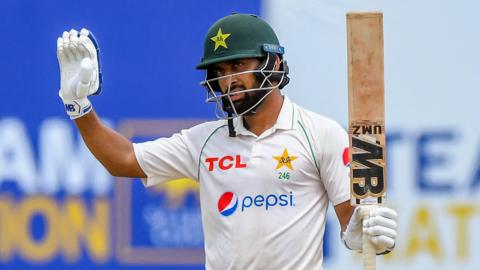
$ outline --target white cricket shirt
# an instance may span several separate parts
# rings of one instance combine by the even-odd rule
[[[240,118],[236,127],[237,137],[229,137],[226,120],[207,122],[181,132],[170,137],[133,145],[139,164],[148,177],[144,183],[149,186],[173,179],[186,177],[198,180],[200,184],[200,200],[205,243],[206,269],[276,269],[322,269],[323,254],[322,249],[327,207],[330,200],[334,205],[349,200],[348,157],[348,138],[344,129],[332,120],[299,107],[285,97],[277,122],[274,126],[259,136],[247,131]]]

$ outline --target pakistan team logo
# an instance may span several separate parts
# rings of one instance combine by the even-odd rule
[[[291,170],[295,170],[293,168],[292,161],[296,160],[299,157],[295,156],[290,156],[287,149],[285,148],[281,156],[273,156],[274,159],[278,162],[276,167],[275,170],[277,170],[285,166],[286,167]]]
[[[231,34],[229,33],[223,34],[221,28],[219,28],[216,36],[214,36],[210,38],[215,44],[214,51],[216,51],[220,46],[226,48],[228,48],[226,41],[226,40]]]
[[[277,162],[277,164],[275,168],[276,171],[284,167],[288,168],[290,170],[288,171],[281,171],[277,172],[278,174],[278,179],[285,181],[290,180],[290,171],[293,171],[294,169],[292,164],[294,160],[295,160],[299,157],[289,155],[288,150],[285,148],[283,152],[280,156],[273,156],[273,157]]]

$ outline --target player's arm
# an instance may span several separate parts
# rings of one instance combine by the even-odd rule
[[[132,143],[123,136],[101,122],[93,109],[91,112],[75,120],[76,125],[86,145],[92,153],[113,176],[131,177],[138,178],[145,178],[147,177],[141,168],[137,160],[134,152]]]
[[[335,211],[341,227],[341,232],[345,231],[352,215],[354,211],[355,207],[351,206],[350,201],[346,201],[341,203],[334,206]]]
[[[146,178],[146,175],[140,167],[136,159],[132,143],[112,129],[102,123],[93,110],[90,102],[87,97],[91,95],[99,94],[101,86],[101,79],[98,47],[94,38],[88,30],[82,29],[80,33],[74,30],[64,33],[57,41],[57,55],[59,63],[61,76],[61,87],[59,95],[65,105],[66,112],[76,124],[86,145],[93,154],[113,176],[118,176]]]

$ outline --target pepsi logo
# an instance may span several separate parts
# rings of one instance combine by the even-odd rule
[[[238,205],[238,199],[235,193],[231,192],[226,192],[219,198],[218,203],[218,209],[220,213],[224,216],[228,216],[234,213]]]
[[[274,193],[268,194],[263,194],[245,195],[240,198],[233,192],[226,192],[222,194],[218,201],[218,209],[220,213],[224,216],[228,216],[233,214],[236,210],[238,205],[240,212],[244,212],[250,209],[263,209],[266,211],[270,211],[279,207],[295,207],[294,200],[294,195],[291,191],[286,194],[278,194]]]

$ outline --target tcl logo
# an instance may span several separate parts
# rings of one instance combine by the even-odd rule
[[[205,159],[205,161],[208,165],[208,170],[210,171],[214,171],[217,167],[221,170],[227,170],[233,168],[243,168],[247,167],[247,164],[243,163],[242,163],[240,154],[235,156],[213,157],[209,157]]]

